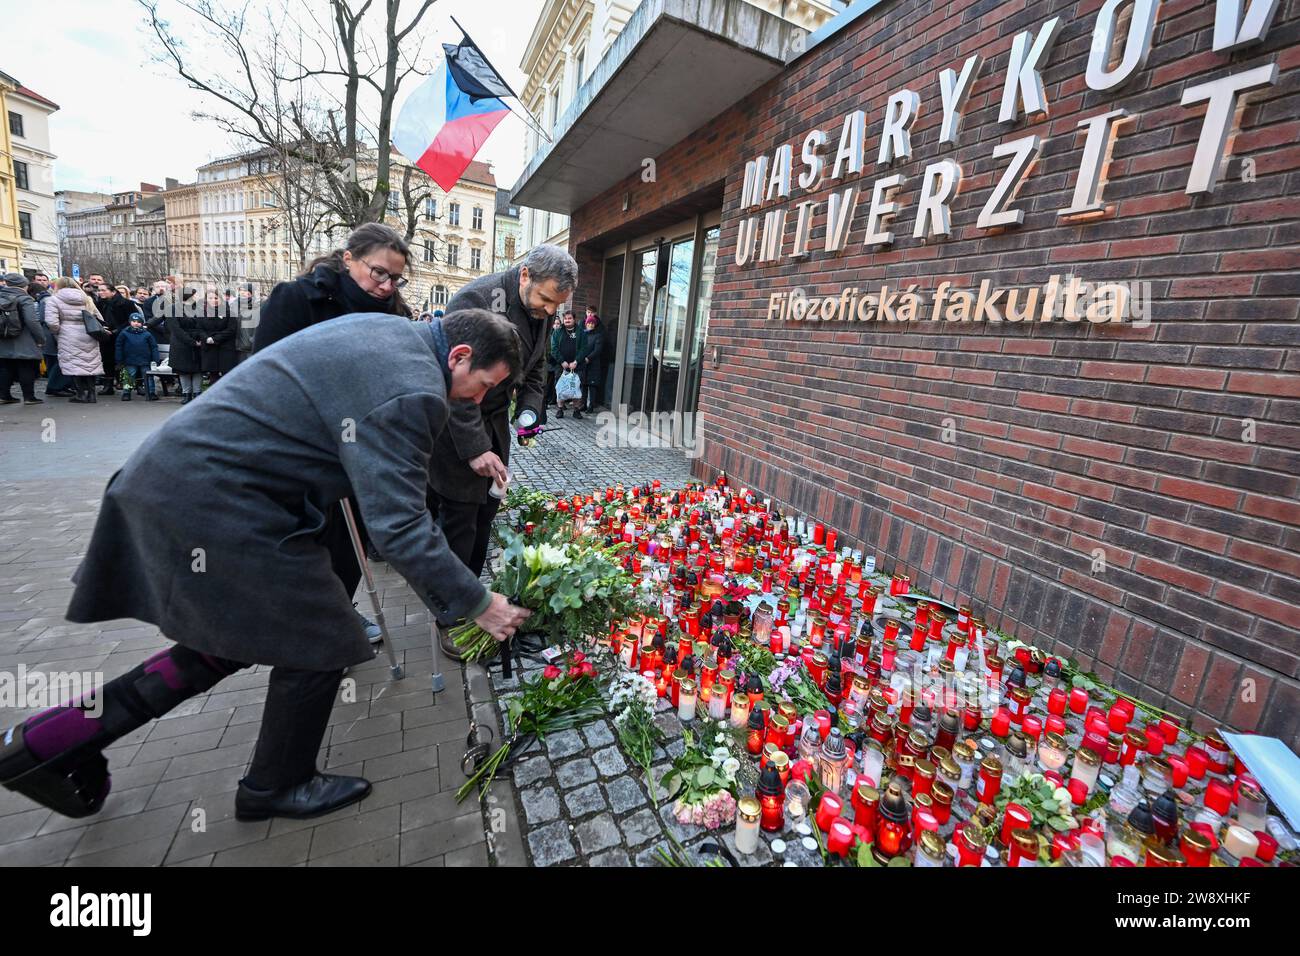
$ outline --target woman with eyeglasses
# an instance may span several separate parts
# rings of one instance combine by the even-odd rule
[[[411,313],[399,291],[408,281],[403,275],[410,256],[409,245],[395,229],[379,223],[361,225],[349,235],[343,247],[313,261],[297,279],[277,284],[261,306],[259,323],[254,335],[254,353],[296,332],[321,322],[354,313],[385,313],[410,317]]]

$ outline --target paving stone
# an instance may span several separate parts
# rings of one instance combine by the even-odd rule
[[[401,848],[400,859],[401,865],[410,865],[435,856],[441,857],[448,852],[484,842],[483,818],[475,804],[467,813],[448,821],[405,832],[401,836]]]
[[[587,865],[594,867],[630,867],[632,862],[627,852],[622,849],[613,849],[590,857],[587,861]]]
[[[608,815],[602,815],[577,825],[576,834],[579,845],[583,854],[587,855],[617,845],[621,839],[620,830]]]
[[[740,854],[736,848],[734,827],[726,827],[721,837],[722,842],[742,866],[766,866],[773,862],[774,856],[770,848],[769,840],[759,838],[756,850],[751,854]]]
[[[309,829],[297,832],[284,834],[217,853],[212,860],[212,866],[290,866],[308,860],[313,835]]]
[[[396,866],[399,862],[400,846],[400,838],[395,835],[387,838],[317,858],[311,858],[308,862],[308,866],[343,866],[352,867]]]
[[[555,773],[556,779],[562,788],[568,789],[597,780],[597,770],[591,759],[585,757],[557,766]]]
[[[626,772],[628,766],[620,751],[615,747],[608,747],[593,754],[592,760],[602,778],[612,777]]]
[[[461,867],[485,867],[489,865],[489,858],[486,842],[477,843],[446,853],[443,858],[444,865],[450,867],[456,866]]]
[[[520,760],[513,768],[512,773],[516,785],[522,789],[549,777],[552,771],[550,763],[545,757],[539,756]]]
[[[152,867],[162,865],[172,841],[171,834],[165,836],[136,841],[97,852],[71,858],[65,864],[70,867]]]
[[[534,865],[540,867],[551,866],[577,858],[577,854],[570,836],[568,825],[561,820],[538,828],[528,834],[527,839]]]
[[[673,849],[667,839],[639,851],[635,858],[635,866],[639,868],[656,867],[664,866],[659,851],[669,852]]]
[[[604,796],[599,785],[592,783],[565,794],[565,804],[570,814],[575,817],[581,817],[598,811],[607,809]]]
[[[560,816],[560,806],[558,797],[554,788],[548,786],[540,789],[536,788],[520,792],[520,800],[528,823],[532,825],[555,819]]]
[[[623,776],[610,781],[604,785],[610,807],[616,814],[621,815],[647,803],[647,799],[640,786],[631,776]]]
[[[606,721],[598,721],[581,730],[590,748],[600,748],[614,743],[616,738],[613,731]]]
[[[663,828],[655,814],[651,809],[644,809],[621,821],[620,828],[627,844],[634,847],[645,843],[650,840],[661,837],[663,832]]]
[[[548,754],[553,761],[574,755],[584,750],[586,745],[579,733],[575,730],[568,730],[546,736],[546,746]]]
[[[660,810],[659,816],[667,831],[676,839],[683,844],[701,835],[706,832],[704,828],[696,825],[687,825],[679,823],[674,815],[671,803],[665,803]]]

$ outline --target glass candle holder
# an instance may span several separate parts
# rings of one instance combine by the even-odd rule
[[[745,856],[757,851],[762,807],[760,801],[752,796],[746,796],[741,798],[737,805],[735,841],[737,851]]]
[[[1240,825],[1234,824],[1228,827],[1225,834],[1223,846],[1228,853],[1240,860],[1254,857],[1259,847],[1259,840],[1255,833]]]
[[[695,719],[697,691],[697,685],[694,679],[687,678],[680,681],[678,685],[678,718],[683,722],[689,722]]]
[[[1067,760],[1067,749],[1065,740],[1059,733],[1047,732],[1041,736],[1038,743],[1037,752],[1039,766],[1043,771],[1059,772],[1064,766]]]
[[[731,703],[730,722],[731,726],[741,728],[747,725],[751,709],[749,696],[743,692],[737,692],[732,697]]]
[[[784,812],[792,826],[796,826],[803,820],[807,813],[811,799],[810,791],[806,784],[798,780],[790,780],[785,789],[785,797]]]
[[[1267,822],[1267,800],[1261,791],[1248,785],[1243,785],[1238,792],[1237,801],[1237,823],[1242,827],[1253,832],[1266,830]]]
[[[1070,781],[1079,780],[1086,789],[1089,793],[1096,785],[1101,766],[1101,759],[1095,751],[1081,747],[1076,753],[1070,777]]]

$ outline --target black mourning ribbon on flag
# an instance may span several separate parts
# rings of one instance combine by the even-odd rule
[[[447,64],[456,85],[474,102],[484,99],[514,96],[510,89],[472,41],[467,37],[457,45],[443,44]]]

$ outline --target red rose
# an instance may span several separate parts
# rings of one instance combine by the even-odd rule
[[[580,666],[581,675],[585,677],[594,677],[596,674],[596,668],[589,662],[584,661]]]
[[[575,651],[572,656],[572,662],[575,664],[581,664],[586,660],[584,652],[579,651]]]
[[[577,677],[581,675],[582,669],[580,665],[576,665],[568,668],[568,675],[571,677]]]
[[[545,680],[552,680],[561,676],[562,672],[561,669],[553,665],[548,665],[543,670],[542,675]]]

